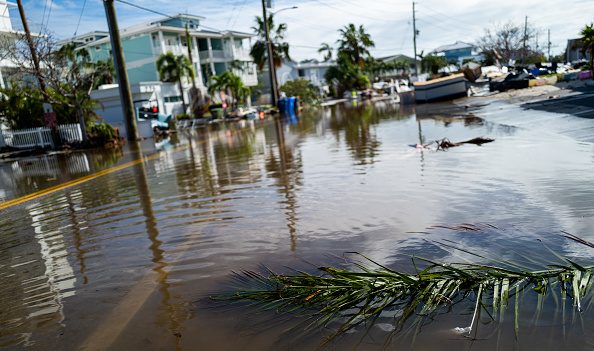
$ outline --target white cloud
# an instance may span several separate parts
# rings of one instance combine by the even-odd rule
[[[551,1],[529,0],[518,1],[504,0],[496,1],[478,0],[455,1],[451,0],[417,0],[418,51],[427,52],[438,46],[459,40],[473,42],[482,34],[485,27],[509,21],[522,24],[526,15],[530,23],[541,30],[539,38],[541,47],[546,45],[547,28],[551,30],[552,52],[557,53],[564,51],[567,39],[577,37],[580,29],[584,24],[594,21],[594,1],[584,0]],[[363,24],[371,34],[376,43],[374,54],[379,56],[402,53],[412,56],[412,2],[407,0],[378,0],[363,2],[351,0],[276,0],[275,10],[298,5],[298,9],[287,10],[277,14],[277,20],[288,24],[288,39],[292,47],[291,52],[296,59],[317,57],[316,48],[323,42],[333,43],[337,38],[337,30],[348,23]],[[207,17],[205,25],[216,28],[250,31],[255,15],[262,16],[260,1],[236,0],[207,0],[198,2],[191,0],[128,0],[131,2],[169,14],[186,12]],[[84,0],[55,0],[48,28],[60,37],[71,36],[74,32]],[[78,33],[99,29],[106,29],[102,0],[88,0]],[[118,2],[116,6],[122,27],[153,19],[157,16]],[[40,24],[45,0],[30,0],[25,3],[30,21]]]

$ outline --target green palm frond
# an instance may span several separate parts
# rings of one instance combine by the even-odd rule
[[[214,300],[230,303],[247,302],[258,304],[264,308],[286,313],[303,312],[311,319],[310,328],[327,327],[337,321],[340,325],[335,336],[345,332],[361,324],[375,321],[388,313],[394,318],[395,330],[400,330],[411,317],[416,316],[415,323],[420,323],[422,318],[469,298],[476,299],[475,311],[469,326],[453,328],[460,333],[468,336],[473,329],[477,313],[484,308],[494,320],[505,312],[510,298],[515,297],[514,313],[516,334],[518,332],[519,294],[531,291],[541,296],[548,294],[558,294],[571,297],[576,311],[581,312],[594,302],[592,291],[592,266],[584,266],[568,259],[561,259],[556,263],[537,269],[524,268],[517,263],[501,261],[494,264],[444,263],[417,257],[412,258],[415,273],[407,273],[388,268],[362,255],[367,263],[352,262],[352,269],[320,267],[317,274],[302,272],[286,275],[268,271],[266,275],[248,270],[235,275],[239,285],[235,291],[214,296]],[[461,250],[480,258],[484,257],[446,243],[439,243],[441,247]],[[582,244],[594,247],[591,243],[570,235],[564,235],[569,239]]]

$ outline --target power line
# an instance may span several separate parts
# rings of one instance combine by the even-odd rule
[[[45,25],[46,29],[49,24],[49,21],[50,19],[53,6],[53,0],[50,0],[50,6],[49,4],[48,14],[46,20]],[[44,26],[43,22],[42,21],[42,30]]]
[[[87,0],[84,0],[79,17],[75,31],[73,36],[76,36],[79,28],[84,11],[86,4]]]
[[[116,1],[130,6],[139,9],[165,17],[171,19],[176,18],[172,16],[162,12],[155,10],[124,0],[114,0]],[[202,27],[206,29],[212,30],[220,32],[224,31],[213,27],[206,26],[200,23],[200,27]]]

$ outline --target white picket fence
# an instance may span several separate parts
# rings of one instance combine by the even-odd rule
[[[29,148],[34,148],[39,147],[43,148],[50,147],[54,147],[53,142],[51,129],[46,127],[41,127],[39,128],[32,128],[20,130],[4,130],[0,131],[0,147]],[[83,140],[82,132],[79,124],[67,124],[58,126],[59,135],[63,143],[69,143],[82,142]]]

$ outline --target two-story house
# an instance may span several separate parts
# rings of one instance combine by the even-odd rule
[[[122,43],[130,84],[137,84],[143,82],[160,81],[156,63],[160,55],[171,52],[177,55],[188,55],[186,35],[186,24],[189,31],[196,80],[202,89],[207,85],[209,77],[230,70],[239,75],[247,86],[257,86],[257,77],[256,68],[249,53],[252,34],[234,31],[215,31],[202,27],[201,22],[205,17],[184,14],[180,14],[175,16],[133,26],[120,31]],[[109,33],[96,31],[71,38],[62,43],[73,42],[80,48],[85,48],[89,53],[91,60],[95,62],[111,58],[111,47]],[[189,88],[189,79],[184,84]]]
[[[441,46],[433,50],[432,54],[433,53],[437,55],[444,56],[446,60],[450,63],[461,64],[466,60],[478,61],[482,59],[482,56],[478,54],[476,46],[472,44],[459,41],[454,42],[456,43]]]

